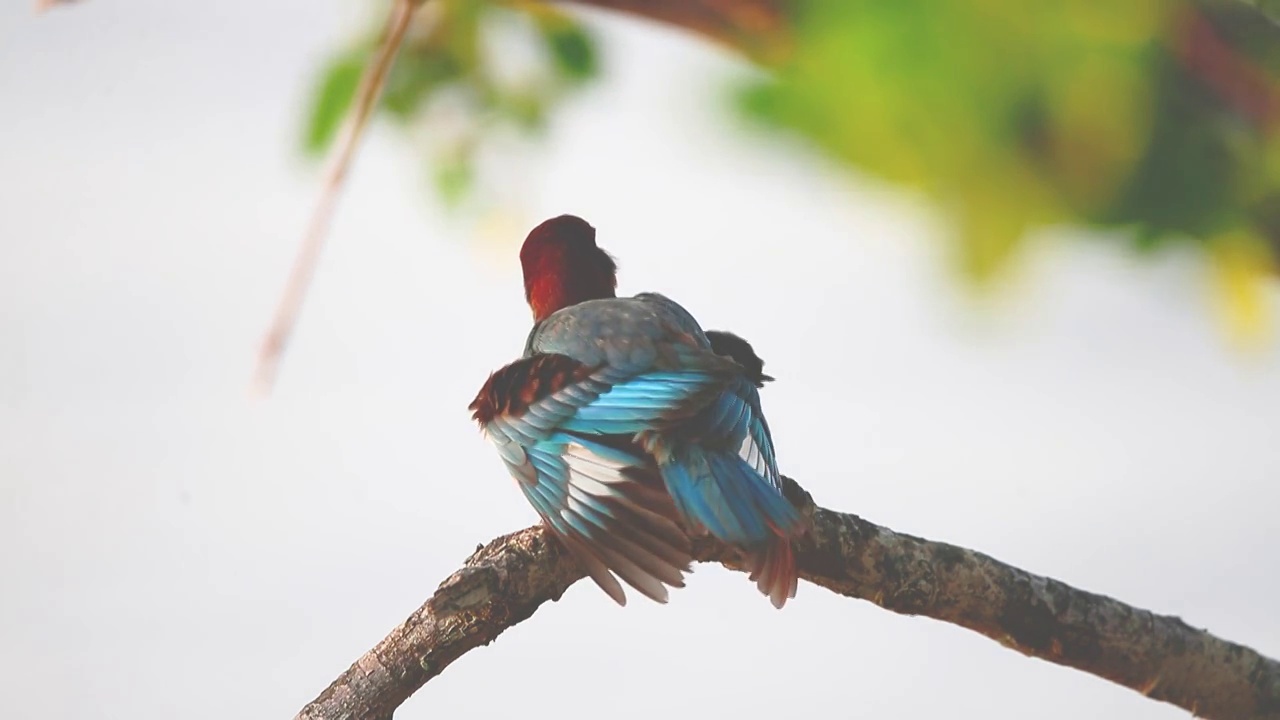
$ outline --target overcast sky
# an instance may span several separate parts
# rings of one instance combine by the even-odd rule
[[[359,2],[92,0],[37,18],[18,0],[0,6],[0,472],[0,685],[13,718],[288,718],[420,603],[478,544],[536,519],[465,409],[487,374],[519,354],[528,328],[516,252],[528,227],[563,211],[585,216],[621,263],[621,291],[661,290],[682,302],[709,328],[729,328],[751,339],[778,380],[762,393],[782,465],[826,506],[854,512],[898,530],[972,547],[1024,568],[1166,614],[1280,657],[1279,591],[1280,351],[1244,356],[1224,343],[1194,258],[1172,254],[1141,262],[1108,247],[1045,237],[995,302],[968,300],[936,252],[939,228],[916,203],[738,131],[719,101],[735,59],[693,38],[629,19],[589,15],[605,42],[606,78],[559,113],[548,141],[519,155],[501,179],[509,198],[501,216],[448,217],[425,186],[421,160],[396,133],[377,128],[358,163],[276,394],[263,403],[247,396],[252,359],[319,185],[318,169],[297,157],[300,112],[317,64],[364,19]],[[1186,714],[1085,674],[1029,659],[963,629],[888,612],[808,586],[780,613],[741,575],[703,565],[665,607],[636,598],[623,610],[586,582],[489,646],[467,655],[407,703],[398,717],[686,717],[694,710],[722,717],[1182,718]]]

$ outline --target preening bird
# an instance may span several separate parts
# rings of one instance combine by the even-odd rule
[[[590,577],[620,605],[626,601],[619,579],[659,603],[668,600],[668,587],[682,587],[692,562],[690,535],[707,532],[740,550],[757,586],[779,609],[796,593],[797,571],[790,541],[804,530],[802,517],[783,495],[774,448],[757,389],[767,379],[760,360],[746,340],[727,333],[706,334],[686,309],[656,292],[616,298],[616,264],[610,255],[596,245],[594,228],[579,217],[564,215],[543,222],[529,233],[520,252],[526,297],[535,321],[522,358],[492,373],[469,408],[524,493],[544,521],[584,565]]]

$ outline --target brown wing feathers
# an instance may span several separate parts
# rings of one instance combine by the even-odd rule
[[[473,418],[483,425],[488,424],[495,417],[506,414],[520,415],[532,404],[588,376],[593,369],[567,356],[558,354],[540,354],[511,363],[491,374],[469,407],[473,411]]]

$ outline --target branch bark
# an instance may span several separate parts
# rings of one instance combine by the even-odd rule
[[[796,547],[803,579],[844,596],[867,600],[895,613],[926,616],[970,629],[1027,655],[1087,672],[1212,720],[1280,719],[1280,663],[1244,646],[1222,640],[1175,617],[1159,615],[1016,568],[975,551],[899,533],[852,515],[817,507],[808,494],[787,478],[788,497],[813,521],[811,535]],[[585,573],[543,526],[535,526],[498,538],[477,550],[418,610],[346,671],[296,716],[296,720],[390,720],[397,706],[469,650],[491,642],[506,629],[530,617],[545,602],[557,599]],[[696,546],[696,558],[740,570],[732,550],[713,540],[701,540]]]

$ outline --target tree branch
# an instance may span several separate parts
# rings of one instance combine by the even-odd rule
[[[764,36],[788,29],[793,17],[805,0],[544,0],[548,2],[568,3],[619,12],[691,31],[728,45],[754,58]],[[1194,4],[1205,11],[1233,13],[1239,22],[1253,22],[1265,24],[1280,38],[1280,3],[1275,0],[1193,0]]]
[[[799,4],[799,0],[558,0],[574,4],[610,10],[648,19],[688,30],[736,48],[750,56],[764,37],[787,28],[789,24],[788,16]]]
[[[1085,671],[1212,720],[1280,719],[1280,663],[1241,645],[1222,640],[1175,617],[1158,615],[1012,567],[975,551],[894,532],[853,515],[816,507],[808,494],[787,478],[787,493],[812,521],[812,532],[797,548],[802,578],[845,596],[868,600],[896,613],[924,616],[965,627],[1030,656]],[[419,688],[468,651],[491,642],[506,629],[530,617],[545,601],[556,600],[585,573],[541,524],[501,537],[478,549],[416,612],[361,658],[297,715],[297,720],[390,720],[395,709]],[[697,543],[695,557],[741,570],[731,549],[710,539]]]

